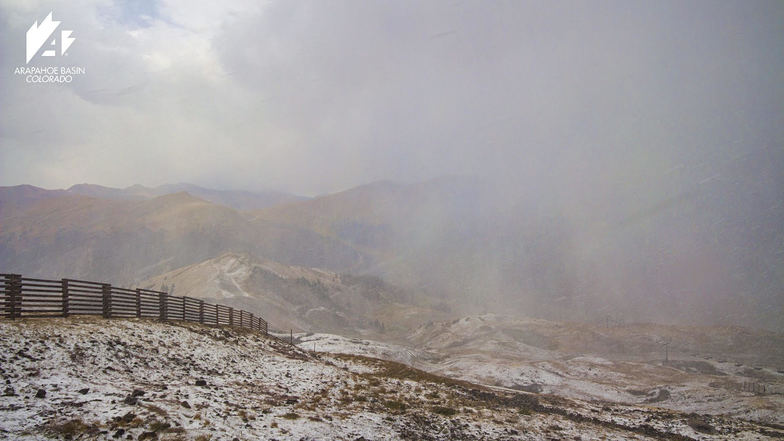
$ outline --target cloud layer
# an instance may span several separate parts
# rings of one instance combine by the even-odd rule
[[[378,179],[419,180],[454,173],[500,178],[506,187],[530,186],[562,194],[612,194],[626,188],[650,188],[655,201],[667,185],[695,185],[738,156],[779,146],[784,138],[784,57],[782,53],[784,10],[779,2],[558,2],[383,2],[379,1],[285,2],[226,1],[197,3],[183,0],[38,2],[3,0],[0,4],[2,58],[0,62],[0,185],[27,183],[57,188],[84,181],[117,186],[185,181],[222,188],[273,188],[308,194],[331,192]],[[31,63],[85,65],[88,74],[68,86],[27,85],[11,72],[24,62],[24,33],[33,21],[42,19],[50,10],[77,38],[67,57]]]

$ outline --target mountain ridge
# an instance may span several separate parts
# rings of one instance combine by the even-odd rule
[[[186,192],[209,202],[226,206],[241,211],[261,209],[274,205],[294,202],[308,199],[307,197],[276,191],[265,191],[257,192],[242,190],[218,190],[187,183],[167,184],[151,187],[136,184],[123,188],[118,188],[86,183],[72,185],[66,189],[46,189],[26,184],[14,186],[0,186],[0,197],[9,200],[12,192],[21,193],[26,191],[28,196],[21,198],[28,202],[43,198],[61,196],[65,194],[94,197],[102,199],[112,199],[134,201],[151,199],[173,193]]]
[[[375,182],[336,193],[245,211],[184,196],[136,200],[89,198],[58,190],[48,191],[34,187],[0,188],[0,266],[30,275],[82,277],[132,283],[230,252],[246,252],[284,264],[326,269],[334,272],[378,276],[426,301],[469,314],[508,311],[560,320],[601,321],[607,316],[633,321],[654,321],[668,323],[735,324],[781,330],[779,316],[784,304],[777,282],[782,276],[783,256],[776,247],[782,237],[775,221],[781,207],[761,205],[764,199],[753,194],[737,202],[738,206],[765,212],[755,229],[747,229],[736,212],[732,217],[710,192],[704,191],[640,212],[637,206],[608,206],[598,218],[568,212],[555,200],[543,200],[533,191],[516,191],[518,197],[510,198],[508,189],[475,177],[455,176],[415,183]],[[732,183],[727,176],[721,185],[739,195],[746,182]],[[616,228],[614,221],[635,212],[644,213]]]
[[[323,269],[284,264],[245,253],[227,252],[217,257],[170,271],[142,282],[141,287],[168,291],[176,295],[183,295],[245,309],[269,318],[270,325],[282,329],[337,332],[346,335],[382,335],[394,339],[407,332],[408,327],[400,324],[396,317],[407,314],[416,314],[422,317],[417,324],[438,316],[436,312],[411,304],[411,294],[376,277],[343,274]]]

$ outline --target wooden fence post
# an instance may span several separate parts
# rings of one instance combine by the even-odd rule
[[[141,289],[137,288],[136,291],[136,314],[137,318],[141,318]]]
[[[63,317],[69,317],[69,294],[68,279],[62,279],[61,282],[62,306],[63,313]]]
[[[204,302],[203,300],[199,300],[199,323],[204,323]]]
[[[102,284],[102,294],[103,316],[105,318],[111,318],[111,284]]]
[[[233,327],[234,325],[234,309],[235,308],[231,307],[229,309],[229,325]]]
[[[160,293],[159,294],[159,308],[160,320],[164,322],[167,318],[167,293],[163,292],[162,292]]]
[[[182,321],[185,321],[186,319],[186,298],[184,295],[182,298]]]
[[[7,302],[8,316],[9,318],[14,319],[21,316],[21,304],[22,300],[21,293],[21,275],[15,274],[5,274],[6,282],[6,286],[8,298]]]

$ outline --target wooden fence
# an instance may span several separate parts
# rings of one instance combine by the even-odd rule
[[[22,318],[66,317],[74,315],[100,315],[106,318],[152,318],[162,320],[178,320],[196,322],[211,325],[225,325],[253,329],[268,335],[268,326],[266,321],[249,312],[222,305],[210,304],[196,298],[172,296],[164,292],[142,289],[131,289],[119,288],[106,283],[70,279],[52,280],[29,278],[16,274],[0,274],[0,301],[2,317],[11,319]]]

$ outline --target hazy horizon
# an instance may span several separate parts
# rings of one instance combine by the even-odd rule
[[[248,192],[253,193],[276,192],[286,193],[296,196],[307,198],[315,198],[340,193],[364,186],[387,182],[396,185],[409,185],[437,181],[442,179],[455,178],[479,178],[474,175],[470,175],[446,174],[422,180],[403,181],[403,180],[382,179],[366,182],[359,183],[353,186],[339,189],[333,192],[313,194],[291,193],[285,191],[272,188],[249,189],[237,187],[233,188],[215,187],[201,184],[197,182],[165,182],[155,185],[150,185],[143,183],[136,183],[126,186],[117,187],[95,182],[78,182],[60,187],[47,187],[39,185],[33,182],[23,182],[3,184],[0,187],[11,187],[28,185],[46,190],[67,190],[77,186],[84,185],[95,186],[113,189],[123,190],[138,186],[150,189],[168,186],[193,186],[205,189],[226,192]]]

